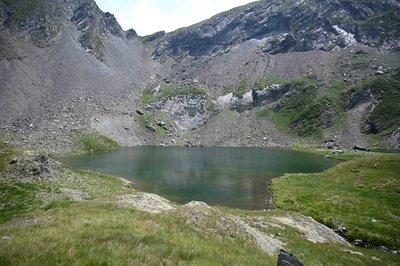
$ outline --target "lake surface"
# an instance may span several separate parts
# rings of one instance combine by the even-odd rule
[[[218,205],[244,209],[265,209],[271,198],[271,194],[268,189],[268,181],[285,173],[300,173],[320,172],[337,164],[337,160],[332,160],[309,154],[289,150],[260,148],[211,147],[201,148],[145,146],[126,148],[110,153],[84,155],[62,158],[62,162],[75,168],[84,169],[123,177],[134,182],[135,187],[143,191],[154,193],[176,202],[184,204],[193,200],[203,201],[210,205]]]

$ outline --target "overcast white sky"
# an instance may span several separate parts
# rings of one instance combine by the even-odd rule
[[[256,1],[254,0],[95,0],[102,11],[113,13],[124,30],[132,28],[141,36],[148,35],[161,30],[169,32],[182,27],[188,26],[201,21],[207,19],[216,14],[247,3]]]

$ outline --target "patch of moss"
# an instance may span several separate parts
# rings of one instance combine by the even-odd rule
[[[40,199],[36,195],[37,192],[44,188],[44,185],[30,184],[0,183],[0,223],[4,223],[11,220],[16,217],[21,215],[32,211],[38,208],[42,203]]]
[[[101,135],[97,133],[75,132],[73,137],[77,145],[82,148],[83,151],[88,152],[108,152],[120,148],[119,144],[115,141],[105,136]]]
[[[243,96],[246,92],[250,90],[249,85],[247,80],[242,80],[236,88],[234,89],[233,94],[234,97],[243,98]]]
[[[350,68],[354,70],[358,69],[366,69],[370,66],[370,62],[367,56],[368,55],[362,54],[356,54],[352,59],[351,63],[350,64]]]

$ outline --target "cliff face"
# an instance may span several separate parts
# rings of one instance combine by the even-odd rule
[[[331,51],[335,49],[347,47],[357,42],[358,43],[387,50],[399,48],[398,33],[400,29],[398,24],[400,9],[398,1],[387,0],[383,1],[359,1],[331,0],[327,1],[315,0],[278,0],[276,1],[260,1],[223,13],[199,24],[170,33],[161,39],[154,52],[154,56],[158,57],[164,54],[176,57],[182,55],[201,56],[224,52],[241,43],[251,40],[266,40],[264,51],[271,54],[284,53],[292,51],[303,51],[316,50]]]

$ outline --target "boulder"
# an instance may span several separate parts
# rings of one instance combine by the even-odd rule
[[[166,122],[161,120],[159,120],[158,122],[157,120],[157,125],[162,126],[162,127],[166,125]]]
[[[373,97],[371,91],[369,90],[363,90],[352,94],[349,102],[346,107],[346,110],[349,110],[361,104],[374,101],[373,100]]]
[[[371,150],[365,147],[354,146],[353,149],[353,150],[360,151],[369,151]]]
[[[149,124],[147,124],[146,127],[147,129],[153,132],[157,131],[156,130],[156,129],[153,125]]]
[[[253,106],[257,106],[264,105],[277,100],[289,91],[290,87],[288,86],[275,85],[271,85],[261,90],[253,90],[252,93],[253,102]]]
[[[9,164],[14,164],[18,163],[19,159],[18,157],[13,157],[9,162]]]
[[[136,113],[140,115],[144,115],[144,112],[142,110],[138,109],[137,111],[136,109]]]
[[[278,258],[277,265],[280,266],[304,266],[304,264],[299,261],[296,257],[283,249],[281,249]]]

